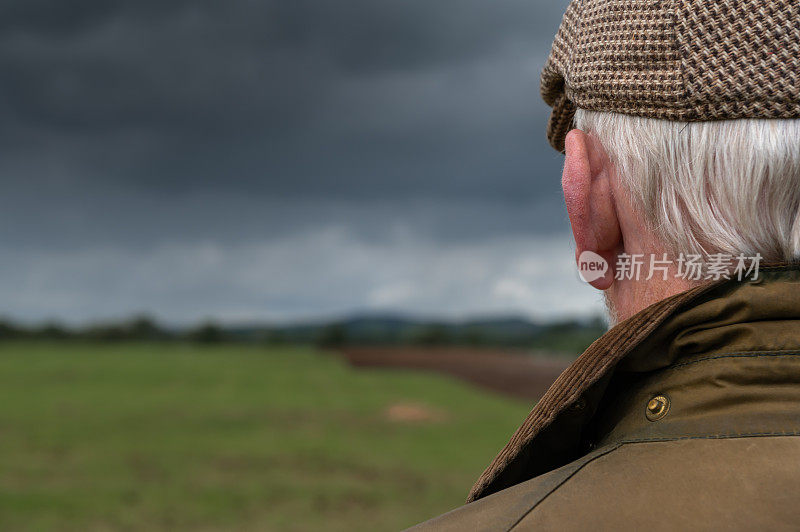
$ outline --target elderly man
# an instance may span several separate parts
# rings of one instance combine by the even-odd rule
[[[582,276],[605,295],[615,326],[592,346],[557,380],[473,487],[468,505],[421,525],[429,530],[764,529],[800,529],[800,268],[792,263],[800,258],[800,0],[574,0],[567,11],[542,76],[542,96],[553,109],[547,136],[555,148],[566,153],[562,184]]]

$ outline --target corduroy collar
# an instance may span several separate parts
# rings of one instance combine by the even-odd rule
[[[583,430],[602,401],[606,387],[616,368],[621,365],[629,367],[643,364],[664,364],[674,362],[668,349],[663,356],[670,360],[657,361],[641,355],[664,343],[687,323],[687,312],[702,302],[723,298],[742,282],[724,280],[697,287],[653,304],[610,330],[591,345],[556,381],[537,404],[510,440],[474,485],[467,500],[471,502],[562,466],[588,452],[581,438]],[[796,264],[762,265],[760,283],[784,280],[788,276],[795,282],[800,282],[800,267]]]

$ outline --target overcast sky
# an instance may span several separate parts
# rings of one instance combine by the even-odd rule
[[[209,317],[230,321],[284,321],[386,311],[453,317],[520,313],[537,318],[595,314],[601,308],[598,296],[578,282],[559,185],[561,156],[548,147],[543,133],[549,110],[538,97],[538,76],[567,1],[563,0],[259,0],[139,0],[8,0],[0,4],[0,180],[0,313],[16,319],[76,323],[149,312],[170,323],[188,323]]]

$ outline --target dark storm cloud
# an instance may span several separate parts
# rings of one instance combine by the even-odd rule
[[[5,118],[0,128],[8,173],[34,179],[59,168],[62,180],[118,179],[162,189],[203,186],[256,188],[276,194],[340,193],[398,191],[454,192],[452,184],[494,177],[498,191],[519,185],[529,174],[530,153],[539,142],[542,113],[533,114],[536,105],[534,61],[545,51],[558,6],[550,2],[454,0],[387,2],[364,0],[336,3],[302,0],[280,2],[144,1],[140,2],[29,0],[4,4],[0,11],[0,66],[5,74],[0,99]],[[499,62],[506,69],[488,70],[482,84],[472,89],[475,67]],[[456,179],[438,191],[437,182]],[[500,175],[489,177],[487,163]],[[515,105],[501,105],[512,95]],[[521,101],[522,92],[529,94],[530,102]]]
[[[10,0],[0,4],[0,176],[0,245],[19,253],[14,265],[60,250],[97,256],[102,247],[114,246],[122,257],[150,252],[158,246],[210,242],[217,246],[258,244],[303,237],[338,227],[349,235],[343,242],[383,242],[408,235],[436,246],[465,245],[504,237],[561,233],[566,227],[559,190],[560,157],[549,149],[543,135],[548,110],[538,99],[538,74],[567,0],[351,0],[337,3],[324,0],[139,0]],[[37,278],[60,279],[58,272],[45,273],[37,263]],[[481,248],[491,264],[491,248]]]

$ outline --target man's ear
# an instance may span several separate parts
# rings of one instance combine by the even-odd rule
[[[581,263],[578,259],[585,252],[592,252],[603,258],[609,264],[605,275],[589,283],[594,287],[606,291],[613,283],[616,257],[622,248],[622,237],[610,180],[612,171],[607,154],[600,144],[580,130],[573,130],[566,136],[566,156],[562,180],[562,185],[567,209],[576,245],[576,260],[580,269]]]

